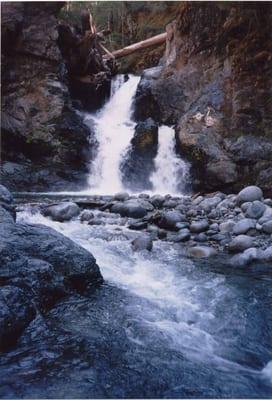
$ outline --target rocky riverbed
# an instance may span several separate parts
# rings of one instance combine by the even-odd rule
[[[0,366],[0,376],[3,383],[0,393],[2,397],[16,398],[21,397],[97,397],[227,397],[233,395],[251,397],[268,397],[271,392],[271,321],[270,316],[271,292],[271,200],[263,198],[262,191],[256,187],[247,187],[236,195],[213,194],[190,197],[119,193],[113,196],[87,196],[83,194],[14,194],[15,201],[5,188],[1,186],[1,341],[4,351]]]
[[[160,240],[180,244],[187,252],[188,257],[204,258],[222,254],[226,255],[231,266],[245,266],[255,261],[272,262],[272,201],[269,197],[264,199],[262,190],[256,186],[250,186],[245,188],[236,195],[232,194],[228,195],[218,192],[206,195],[188,196],[181,197],[168,195],[164,196],[143,193],[136,196],[125,193],[119,193],[113,196],[90,196],[72,201],[62,201],[58,203],[50,204],[43,203],[33,206],[32,212],[40,213],[51,220],[62,222],[78,218],[82,224],[87,224],[93,226],[111,224],[123,226],[131,236],[134,230],[136,238],[132,244],[136,250],[146,249],[151,250],[153,241]]]

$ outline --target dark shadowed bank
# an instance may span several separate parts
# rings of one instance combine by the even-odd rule
[[[0,276],[0,302],[1,306],[0,329],[0,349],[5,351],[14,344],[33,319],[51,309],[59,299],[78,293],[87,295],[103,281],[95,259],[90,253],[56,231],[43,225],[32,225],[15,222],[16,215],[12,196],[4,186],[0,185],[0,235],[1,239],[0,260],[1,265]]]

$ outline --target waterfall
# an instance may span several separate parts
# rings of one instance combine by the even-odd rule
[[[129,145],[130,141],[133,136],[135,123],[131,119],[131,108],[134,95],[140,78],[136,76],[130,76],[128,80],[122,84],[122,78],[117,77],[114,83],[112,91],[112,96],[109,101],[102,110],[91,117],[95,124],[96,136],[99,143],[98,153],[96,159],[93,164],[93,169],[89,179],[89,186],[92,192],[99,194],[112,194],[122,190],[121,176],[119,166],[124,152]]]
[[[187,182],[188,181],[189,169],[188,163],[184,161],[176,154],[175,147],[175,132],[173,128],[164,125],[159,128],[159,146],[157,155],[155,159],[155,170],[151,177],[151,181],[153,185],[153,190],[155,193],[166,194],[173,194],[184,193]]]
[[[128,150],[130,146],[136,124],[131,118],[133,101],[140,78],[132,75],[125,81],[124,75],[117,75],[112,83],[111,97],[107,104],[100,111],[95,114],[85,113],[85,124],[90,124],[95,127],[96,137],[99,144],[96,159],[92,162],[88,184],[88,189],[89,193],[100,194],[113,194],[125,190],[122,181],[122,176],[120,168],[123,160],[129,154]],[[155,161],[155,171],[151,175],[150,179],[153,185],[152,193],[173,194],[184,193],[185,181],[188,174],[188,165],[175,153],[175,138],[173,129],[162,125],[159,129],[159,144],[158,151]]]

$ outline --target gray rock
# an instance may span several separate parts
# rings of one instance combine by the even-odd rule
[[[272,220],[265,222],[262,226],[263,233],[264,232],[268,234],[272,234]]]
[[[233,228],[233,233],[236,235],[238,235],[246,233],[251,229],[255,229],[256,225],[256,221],[253,219],[245,218],[237,222]]]
[[[237,196],[237,204],[239,205],[246,202],[252,202],[256,200],[261,200],[263,197],[263,193],[261,189],[257,186],[248,186],[239,192]]]
[[[226,235],[218,233],[216,234],[211,236],[211,239],[214,241],[218,242],[222,242],[222,241],[226,240]]]
[[[272,246],[269,246],[267,249],[262,252],[262,261],[268,262],[272,262]]]
[[[13,197],[6,187],[0,184],[0,202],[7,203],[12,203],[13,199]]]
[[[165,200],[163,196],[159,195],[155,195],[150,198],[150,201],[154,207],[159,208],[161,208]]]
[[[189,257],[202,258],[207,258],[216,255],[216,250],[208,246],[196,246],[188,249],[187,254]]]
[[[145,250],[151,251],[153,246],[153,242],[150,236],[148,235],[141,235],[132,241],[132,247],[134,251],[138,251]]]
[[[233,209],[235,207],[235,203],[231,200],[227,198],[228,199],[225,199],[218,204],[217,207],[221,207],[219,208],[223,207],[229,209]]]
[[[76,204],[72,202],[64,202],[57,205],[48,206],[42,211],[43,215],[47,217],[51,217],[54,221],[57,221],[62,222],[71,220],[74,217],[78,216],[80,212],[80,209],[77,204]]]
[[[268,206],[272,207],[272,199],[268,198],[264,200],[264,204]]]
[[[202,242],[202,243],[207,241],[208,238],[207,237],[205,233],[202,232],[200,233],[199,234],[194,236],[194,240],[197,242]]]
[[[200,221],[196,221],[191,223],[190,227],[190,231],[193,233],[199,233],[208,230],[209,226],[209,224],[207,220],[202,220]]]
[[[250,205],[253,203],[250,202],[244,202],[246,203],[242,203],[240,207],[243,212],[245,213]]]
[[[141,193],[141,195],[140,193],[138,197],[144,199],[148,200],[150,197],[150,195],[146,193]]]
[[[182,229],[172,238],[173,242],[184,242],[190,240],[190,231],[187,229]]]
[[[268,206],[266,206],[264,213],[260,219],[258,221],[259,224],[262,224],[271,220],[272,220],[272,208]]]
[[[94,218],[94,215],[92,211],[90,210],[83,210],[81,214],[80,215],[80,219],[82,222],[87,221],[89,221]]]
[[[139,230],[146,229],[148,225],[147,221],[139,221],[134,223],[133,223],[128,226],[129,229],[134,230]]]
[[[190,217],[196,217],[198,213],[198,211],[194,209],[191,209],[187,211],[187,216]]]
[[[222,222],[219,226],[219,228],[220,232],[225,233],[232,232],[235,225],[235,222],[232,220],[228,220],[224,222]]]
[[[167,211],[162,213],[158,221],[158,225],[160,228],[172,230],[178,230],[177,225],[177,223],[183,222],[185,219],[184,215],[177,211]]]
[[[106,224],[105,221],[102,220],[98,218],[92,218],[94,219],[90,219],[88,222],[88,225],[93,226],[99,225],[101,226]]]
[[[254,242],[252,237],[245,235],[239,235],[230,242],[229,247],[229,251],[232,252],[236,253],[241,252],[251,247],[253,247],[253,242]]]
[[[180,222],[176,223],[176,228],[180,230],[182,229],[189,228],[190,224],[187,222]]]
[[[213,196],[215,197],[205,198],[199,205],[199,207],[205,211],[205,212],[209,212],[214,208],[221,202],[221,198],[218,196]]]
[[[249,264],[253,261],[258,259],[259,255],[258,256],[259,250],[255,248],[249,248],[240,254],[237,254],[231,258],[230,263],[232,266],[237,267],[241,267],[245,266]]]
[[[266,208],[264,204],[260,201],[259,200],[255,200],[248,206],[245,212],[245,216],[249,218],[259,219],[264,213]]]
[[[121,192],[114,195],[114,200],[121,201],[125,201],[129,199],[129,194],[125,192]]]
[[[210,230],[215,231],[217,232],[219,229],[219,224],[218,223],[214,223],[210,225]]]
[[[179,204],[179,200],[169,199],[170,200],[166,200],[163,204],[164,209],[165,208],[168,208],[172,209],[178,206]]]
[[[192,202],[192,204],[197,205],[199,205],[204,199],[204,197],[203,196],[199,196],[195,198]]]
[[[153,207],[151,203],[145,200],[141,199],[131,199],[123,202],[119,202],[115,204],[111,207],[111,212],[115,213],[119,213],[120,215],[124,217],[139,218],[143,218],[148,212],[153,210]]]

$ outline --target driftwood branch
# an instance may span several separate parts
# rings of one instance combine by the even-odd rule
[[[141,50],[152,46],[156,46],[162,44],[166,41],[167,33],[165,32],[150,38],[133,44],[123,48],[119,50],[113,51],[112,54],[115,58],[119,58],[127,56]]]

